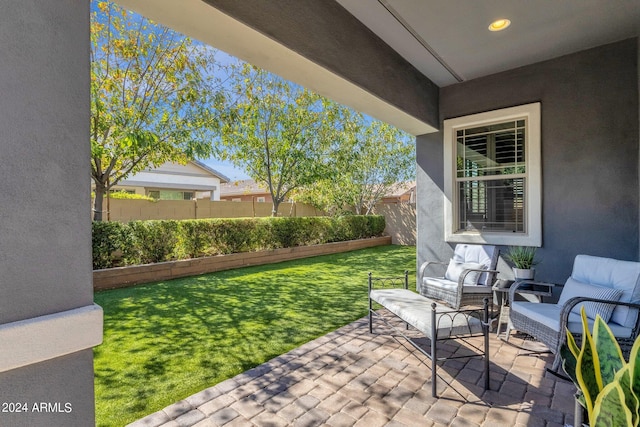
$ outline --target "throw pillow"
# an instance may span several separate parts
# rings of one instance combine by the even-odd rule
[[[486,269],[486,266],[476,263],[466,263],[458,262],[453,259],[451,259],[445,274],[445,279],[453,281],[458,283],[460,276],[465,270],[470,269],[476,270],[481,269]],[[471,271],[465,276],[464,283],[466,285],[477,285],[482,271]]]
[[[618,301],[622,295],[622,291],[617,289],[580,282],[570,277],[566,282],[560,297],[558,301],[558,305],[562,306],[570,299],[574,297],[587,297],[614,301]],[[580,308],[584,305],[587,317],[594,320],[599,314],[606,323],[610,321],[615,305],[611,304],[592,302],[578,303],[571,312],[580,315]]]

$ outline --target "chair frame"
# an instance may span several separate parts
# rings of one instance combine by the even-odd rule
[[[485,298],[493,298],[493,285],[497,274],[501,272],[497,270],[481,269],[465,269],[460,275],[458,281],[458,285],[453,292],[447,289],[433,286],[424,285],[423,281],[427,269],[432,266],[441,266],[446,270],[448,263],[436,261],[426,261],[420,266],[418,277],[418,283],[421,294],[433,299],[442,301],[447,305],[455,309],[458,309],[463,306],[482,306]],[[476,285],[486,287],[486,292],[464,293],[464,281],[467,275],[473,272],[488,273],[487,281],[488,285]]]
[[[578,304],[585,302],[591,302],[611,304],[617,306],[626,306],[632,308],[640,309],[640,300],[632,302],[626,302],[606,300],[587,297],[573,297],[567,301],[561,310],[560,317],[560,330],[556,331],[516,311],[510,310],[510,318],[513,328],[530,335],[547,346],[551,352],[555,357],[551,370],[555,371],[559,368],[561,360],[560,355],[560,347],[566,340],[568,318],[573,308]],[[615,337],[620,346],[624,356],[628,358],[629,354],[634,343],[640,332],[640,312],[638,315],[630,337],[626,338],[620,337]],[[535,283],[535,282],[522,281],[514,284],[510,290],[509,297],[510,305],[514,300],[515,295],[520,292],[517,289],[524,285]],[[581,341],[581,333],[572,333],[577,342]],[[524,290],[521,292],[525,293],[528,291]]]

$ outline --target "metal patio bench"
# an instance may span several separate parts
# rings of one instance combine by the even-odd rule
[[[482,358],[484,373],[484,389],[489,390],[489,317],[488,298],[484,300],[482,308],[476,308],[465,310],[455,310],[408,289],[408,271],[403,277],[375,278],[369,272],[369,332],[373,334],[373,324],[374,316],[378,317],[397,332],[417,350],[430,359],[430,363],[432,378],[432,396],[437,398],[436,383],[437,374],[436,369],[437,364],[451,359],[472,358]],[[430,342],[430,347],[428,351],[423,348],[403,331],[390,323],[374,307],[375,302],[406,323],[406,328],[413,327],[424,335]],[[461,340],[478,352],[470,355],[453,355],[449,357],[438,357],[439,344],[450,339]],[[482,349],[466,340],[467,338],[484,336]]]

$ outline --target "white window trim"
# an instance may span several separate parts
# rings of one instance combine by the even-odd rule
[[[542,243],[542,215],[541,202],[542,198],[541,171],[541,103],[533,103],[524,105],[481,113],[467,116],[444,120],[444,193],[445,241],[455,243],[465,243],[507,245],[532,246],[540,247]],[[455,133],[458,129],[471,127],[496,122],[512,120],[517,118],[526,118],[528,123],[527,132],[525,164],[527,173],[526,184],[526,233],[515,233],[454,231],[458,213],[454,191],[456,178]]]

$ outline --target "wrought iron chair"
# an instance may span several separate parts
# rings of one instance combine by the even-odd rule
[[[566,282],[557,303],[540,303],[515,300],[515,294],[532,283],[525,281],[516,282],[510,289],[510,318],[513,328],[530,335],[547,346],[556,357],[550,370],[557,371],[561,361],[559,355],[560,346],[565,342],[567,329],[580,341],[582,330],[580,309],[584,304],[590,328],[599,314],[611,329],[627,358],[640,329],[640,263],[578,254],[575,259],[572,274]]]
[[[470,305],[481,306],[485,298],[492,298],[492,288],[497,272],[496,267],[498,262],[499,250],[496,246],[482,245],[458,244],[454,251],[454,255],[448,263],[433,261],[425,261],[419,269],[418,282],[418,289],[421,294],[429,298],[441,301],[448,306],[457,309],[461,307]],[[432,272],[436,267],[440,269],[440,275]]]

